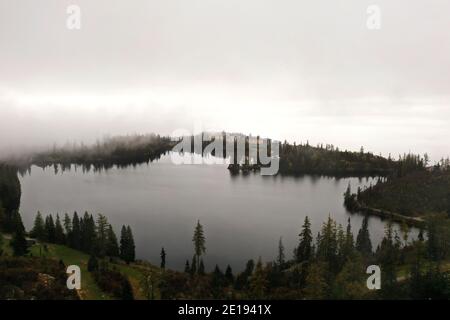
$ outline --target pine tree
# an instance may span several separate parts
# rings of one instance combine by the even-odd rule
[[[128,264],[136,259],[135,258],[135,248],[134,241],[131,229],[128,225],[128,227],[123,226],[121,231],[120,250],[120,257]]]
[[[57,214],[56,218],[55,227],[55,242],[59,244],[65,244],[66,241],[64,231],[62,226],[61,223],[59,215]]]
[[[17,212],[13,212],[13,214],[12,219],[15,230],[15,232],[11,241],[10,244],[13,250],[13,252],[15,256],[22,256],[27,254],[28,252],[28,245],[25,236],[25,231],[20,214],[16,211]]]
[[[71,246],[75,249],[81,249],[81,231],[80,220],[76,211],[74,213],[72,221],[72,227]]]
[[[72,222],[68,214],[66,213],[65,212],[64,218],[63,225],[64,223],[65,234],[68,236],[72,231]]]
[[[340,270],[343,266],[347,258],[346,251],[346,235],[341,224],[339,224],[337,228],[337,252],[338,266],[337,270]]]
[[[228,284],[228,285],[232,285],[234,282],[234,278],[231,266],[229,265],[228,264],[225,272],[225,278]]]
[[[40,212],[38,211],[35,219],[33,228],[31,231],[31,236],[39,240],[40,241],[44,241],[46,237],[45,236],[45,228],[44,221]]]
[[[336,274],[339,270],[338,269],[339,262],[338,257],[338,252],[337,229],[336,222],[329,216],[328,220],[323,225],[320,236],[317,241],[317,256],[320,260],[325,262],[327,269],[330,273],[327,277],[328,284],[331,284],[332,276]]]
[[[199,221],[200,220],[198,220],[194,233],[193,239],[192,240],[194,244],[194,250],[197,262],[199,261],[202,255],[206,251],[205,244],[205,238],[203,228]]]
[[[219,300],[222,296],[223,288],[225,284],[225,279],[224,275],[218,266],[219,265],[216,265],[213,272],[211,276],[211,286],[213,297],[214,298]]]
[[[48,215],[45,220],[45,227],[46,241],[50,243],[55,243],[55,226],[54,221],[52,215]]]
[[[237,290],[242,290],[247,288],[248,286],[249,279],[252,274],[253,273],[255,264],[253,259],[251,259],[246,263],[246,267],[245,270],[236,277],[235,286]]]
[[[344,204],[346,208],[350,211],[354,211],[355,210],[357,205],[356,200],[357,196],[353,195],[351,191],[351,184],[349,183],[347,188],[344,194]]]
[[[308,216],[306,216],[304,222],[301,233],[299,234],[300,240],[299,246],[298,247],[295,253],[296,253],[296,259],[298,263],[306,262],[310,260],[311,260],[313,253],[312,247],[313,237],[312,239],[311,225]]]
[[[107,233],[106,251],[106,255],[110,256],[111,257],[119,257],[119,247],[117,238],[111,225],[109,225]]]
[[[161,258],[161,263],[160,265],[161,269],[165,269],[166,261],[166,253],[164,249],[164,246],[161,250],[160,256]]]
[[[394,239],[394,234],[392,224],[392,222],[389,222],[386,227],[385,231],[385,235],[376,254],[377,254],[378,260],[380,264],[380,267],[383,272],[383,276],[381,278],[382,295],[386,298],[395,298],[397,276],[396,275],[396,265],[399,254],[398,250],[395,246]]]
[[[66,213],[65,213],[63,221],[64,231],[65,232],[66,244],[67,246],[71,247],[73,242],[72,239],[72,221],[68,214]]]
[[[346,230],[345,238],[345,242],[344,255],[347,259],[349,257],[353,254],[354,248],[354,239],[353,234],[351,228],[351,222],[350,218],[348,218],[348,222]]]
[[[349,199],[351,196],[352,195],[351,190],[351,186],[350,182],[349,182],[346,190],[344,194],[344,199]]]
[[[278,251],[277,263],[280,269],[281,268],[284,266],[285,262],[284,246],[282,241],[282,237],[281,236],[279,240]]]
[[[128,244],[129,242],[128,237],[127,230],[125,225],[123,225],[121,230],[120,249],[120,258],[125,261],[127,262],[128,258]]]
[[[84,252],[91,253],[97,248],[98,248],[97,237],[96,230],[95,221],[92,215],[87,212],[86,211],[82,219],[80,220],[81,236],[81,248]]]
[[[363,220],[361,229],[359,230],[356,241],[356,249],[364,256],[368,256],[372,255],[372,246],[369,233],[368,226],[368,216],[366,215]]]
[[[128,249],[130,262],[134,262],[135,260],[135,244],[134,239],[131,228],[130,226],[127,227],[127,231],[129,242]]]
[[[97,235],[96,239],[97,241],[96,250],[99,256],[100,257],[104,257],[106,254],[107,250],[107,246],[109,229],[109,224],[107,219],[106,216],[102,215],[103,214],[98,214],[97,223]]]

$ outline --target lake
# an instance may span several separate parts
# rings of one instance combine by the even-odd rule
[[[159,264],[161,247],[165,248],[167,255],[167,267],[182,270],[187,259],[191,260],[193,254],[192,235],[198,219],[204,227],[206,238],[206,254],[204,258],[206,269],[211,270],[217,263],[223,270],[229,263],[235,271],[242,270],[248,259],[261,257],[265,262],[276,258],[279,238],[283,239],[286,256],[290,258],[294,248],[298,243],[298,235],[306,215],[310,216],[314,237],[329,215],[345,227],[350,216],[355,239],[364,216],[348,213],[343,206],[343,195],[350,181],[353,190],[369,184],[373,179],[315,177],[311,176],[294,177],[262,176],[257,173],[244,176],[231,176],[225,165],[175,165],[168,154],[159,160],[152,163],[97,172],[92,171],[86,172],[74,166],[69,170],[55,172],[53,166],[45,169],[33,166],[29,173],[20,178],[22,187],[21,212],[26,228],[31,229],[37,211],[47,214],[84,212],[105,214],[119,237],[122,224],[130,225],[134,234],[137,258],[146,259],[155,264]],[[374,249],[383,236],[385,224],[379,217],[371,217],[368,222]]]

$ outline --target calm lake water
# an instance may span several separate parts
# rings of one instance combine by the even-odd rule
[[[191,259],[193,255],[192,237],[196,221],[200,220],[205,229],[207,251],[204,260],[207,269],[212,269],[216,263],[224,269],[228,263],[236,270],[241,270],[248,259],[261,257],[265,261],[274,260],[277,254],[278,242],[282,236],[287,256],[291,258],[294,247],[298,244],[298,236],[306,214],[310,217],[314,234],[318,232],[322,224],[330,215],[345,227],[349,216],[355,236],[361,225],[362,215],[348,213],[343,206],[343,195],[350,181],[354,191],[359,186],[369,185],[371,179],[346,178],[342,179],[306,176],[302,177],[263,177],[257,173],[246,176],[231,176],[224,165],[175,165],[171,163],[170,156],[166,155],[156,162],[125,168],[115,168],[100,172],[84,172],[79,168],[56,173],[53,168],[32,167],[31,173],[21,177],[22,190],[21,211],[27,229],[31,228],[36,212],[59,214],[78,212],[100,213],[105,214],[119,236],[121,225],[126,224],[132,227],[136,243],[137,257],[159,264],[161,246],[167,251],[167,264],[168,268],[183,269],[186,259]],[[385,223],[375,216],[369,219],[370,234],[375,248],[383,236]]]

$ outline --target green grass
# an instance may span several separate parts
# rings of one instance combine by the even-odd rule
[[[63,260],[66,266],[71,265],[77,265],[80,267],[82,276],[81,278],[82,286],[80,293],[81,299],[94,300],[106,300],[111,299],[111,297],[103,293],[94,280],[90,272],[88,272],[87,267],[89,255],[62,245],[51,244],[47,244],[47,251],[44,250],[44,245],[38,244],[31,248],[30,253],[34,256],[43,256],[60,260]],[[140,289],[140,282],[143,276],[142,270],[143,271],[150,268],[159,269],[148,264],[143,265],[139,264],[111,263],[111,267],[116,267],[119,271],[128,277],[133,288],[133,292],[136,299],[142,300],[146,299],[144,292]],[[158,291],[155,296],[159,296]]]
[[[147,298],[144,293],[141,289],[140,283],[143,278],[145,272],[151,270],[156,274],[160,273],[161,269],[154,266],[148,263],[133,263],[129,265],[123,263],[120,264],[115,264],[119,271],[124,274],[128,277],[133,288],[134,296],[135,294],[135,299],[142,300],[146,300]],[[154,292],[155,296],[155,299],[159,299],[160,296],[158,288],[155,288]]]
[[[73,265],[79,266],[81,270],[81,289],[79,292],[80,298],[84,300],[109,300],[113,298],[106,294],[96,284],[92,275],[87,269],[89,255],[77,250],[75,250],[63,245],[51,244],[41,244],[39,243],[32,246],[29,254],[35,257],[44,257],[63,261],[66,266]],[[133,263],[128,265],[122,262],[111,263],[111,266],[116,268],[122,273],[128,277],[133,288],[135,299],[144,300],[147,298],[142,290],[140,283],[144,272],[150,270],[159,273],[160,269],[148,263]],[[2,247],[4,254],[9,255],[13,254],[10,244],[10,239],[3,237]],[[154,297],[159,298],[159,293],[156,288]]]
[[[81,298],[88,300],[107,300],[111,298],[102,292],[95,282],[91,274],[87,269],[87,264],[90,257],[86,254],[62,245],[51,244],[47,244],[47,252],[44,248],[44,245],[40,244],[30,247],[30,253],[34,256],[39,256],[61,260],[63,261],[66,266],[73,265],[79,266],[81,270],[81,289],[79,292]]]

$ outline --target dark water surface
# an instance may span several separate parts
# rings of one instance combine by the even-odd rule
[[[31,228],[36,212],[59,214],[78,212],[100,213],[105,214],[119,236],[121,224],[132,226],[136,243],[137,257],[159,264],[161,246],[167,251],[167,264],[169,268],[183,269],[186,259],[191,259],[193,255],[192,234],[196,223],[199,218],[205,229],[207,251],[204,260],[207,269],[212,269],[216,263],[224,269],[228,263],[236,270],[241,270],[248,259],[261,257],[265,262],[276,258],[279,238],[283,237],[287,257],[291,257],[294,247],[298,242],[298,235],[306,214],[310,217],[314,234],[318,232],[322,224],[330,215],[345,227],[349,216],[355,236],[361,225],[362,215],[348,213],[343,206],[343,195],[350,181],[354,191],[359,186],[368,185],[372,179],[345,178],[341,179],[321,177],[265,177],[255,174],[244,176],[231,176],[224,165],[173,165],[169,156],[164,156],[161,160],[148,164],[99,172],[84,172],[79,168],[57,173],[51,168],[32,167],[31,174],[21,177],[22,190],[21,211],[27,229]],[[369,223],[374,248],[383,236],[385,223],[376,217],[371,217]]]

